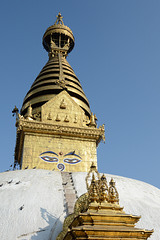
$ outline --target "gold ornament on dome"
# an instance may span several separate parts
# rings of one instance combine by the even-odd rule
[[[91,183],[93,175],[94,175],[94,179],[95,177],[98,182],[100,180],[100,176],[99,172],[98,172],[96,167],[93,161],[92,164],[88,173],[87,172],[86,181],[87,190],[89,190],[89,187]]]
[[[113,179],[111,179],[108,188],[106,177],[104,174],[96,180],[95,176],[100,175],[93,163],[86,178],[88,192],[79,197],[75,204],[74,213],[67,216],[64,222],[62,232],[57,236],[56,240],[74,240],[83,239],[81,240],[90,239],[105,239],[103,240],[112,239],[132,239],[136,240],[141,239],[147,239],[153,232],[153,230],[149,231],[149,230],[135,228],[135,224],[139,221],[140,217],[125,213],[122,208],[119,204],[119,196]],[[92,172],[92,178],[91,182],[88,182],[88,177]]]
[[[55,24],[59,24],[64,25],[62,18],[63,20],[63,18],[60,12],[59,13],[57,17],[56,15],[57,18]]]

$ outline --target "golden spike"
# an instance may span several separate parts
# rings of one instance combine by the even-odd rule
[[[99,182],[99,187],[100,197],[100,201],[103,202],[108,201],[108,189],[107,180],[104,174],[101,176],[101,178]]]
[[[59,24],[64,25],[62,18],[63,20],[63,18],[60,12],[59,13],[57,17],[56,15],[57,18],[55,24]]]
[[[27,109],[27,114],[26,115],[28,120],[32,120],[33,115],[32,114],[32,108],[30,103],[29,106]]]
[[[28,108],[28,117],[32,117],[32,110],[31,103]]]
[[[96,121],[97,119],[95,115],[92,114],[94,113],[91,113],[89,126],[94,127],[96,127],[97,126]]]
[[[108,202],[113,203],[119,203],[119,195],[117,190],[115,186],[115,182],[112,177],[111,180],[109,184],[108,197]]]
[[[100,180],[100,175],[98,171],[97,170],[96,165],[95,167],[94,162],[92,162],[92,164],[88,173],[85,180],[86,180],[87,191],[88,189],[89,191],[90,184],[90,180],[88,179],[92,179],[91,178],[95,173],[96,175],[97,180]]]
[[[89,202],[98,202],[99,200],[99,193],[97,185],[97,181],[95,180],[95,176],[93,172],[91,184],[89,188],[88,194],[88,198]]]

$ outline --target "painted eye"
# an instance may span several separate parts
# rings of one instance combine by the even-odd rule
[[[40,158],[45,161],[50,162],[58,162],[58,158],[54,157],[46,156],[41,156]]]
[[[81,160],[76,158],[66,158],[63,160],[65,163],[72,164],[76,164],[80,162],[81,162]]]

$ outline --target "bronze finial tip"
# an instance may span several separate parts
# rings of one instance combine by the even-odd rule
[[[111,178],[110,183],[111,186],[115,186],[115,180],[114,182],[113,178]]]
[[[12,109],[12,113],[15,113],[19,111],[17,107],[15,106],[13,110]]]
[[[92,169],[96,169],[96,165],[95,167],[94,163],[93,161],[90,168]]]
[[[56,15],[57,18],[55,24],[59,24],[64,25],[62,18],[63,20],[63,18],[60,12],[59,13],[57,17]]]
[[[101,181],[106,180],[106,178],[104,174],[101,176],[101,180],[103,180]]]

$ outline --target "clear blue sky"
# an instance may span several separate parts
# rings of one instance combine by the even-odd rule
[[[1,86],[0,91],[1,113],[0,135],[1,157],[0,171],[7,170],[14,159],[14,151],[16,135],[15,120],[11,112],[15,105],[20,109],[24,97],[36,77],[48,59],[47,53],[42,46],[42,37],[47,27],[53,24],[59,11],[64,15],[64,23],[72,29],[76,42],[75,47],[68,57],[69,62],[81,82],[84,91],[90,103],[91,109],[97,116],[99,125],[105,124],[106,130],[106,144],[100,143],[98,150],[98,161],[99,171],[142,180],[160,188],[160,73],[160,0],[103,0],[97,1],[93,0],[77,1],[73,0],[63,1],[40,0],[36,1],[30,0],[2,0],[0,11],[0,28],[1,32],[0,43],[0,68]]]

